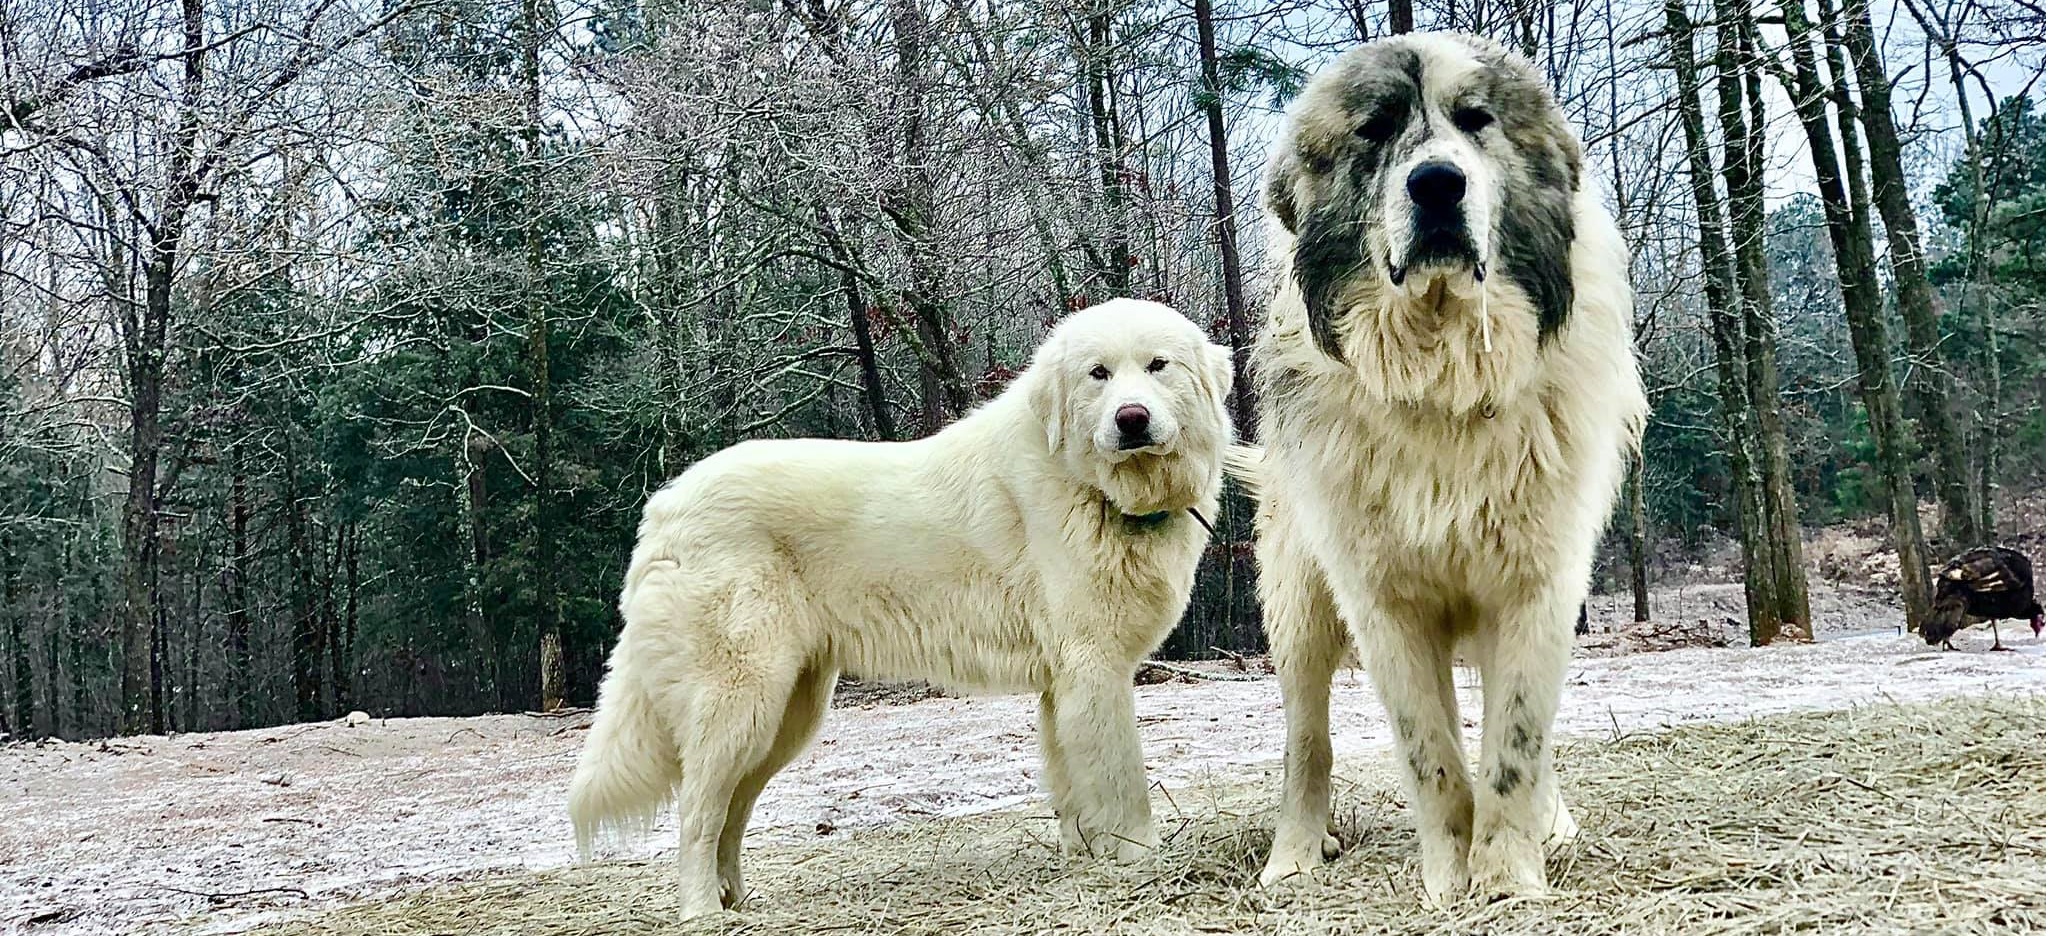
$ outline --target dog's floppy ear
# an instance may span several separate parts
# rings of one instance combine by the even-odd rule
[[[1030,411],[1043,427],[1048,451],[1057,453],[1062,445],[1066,434],[1067,404],[1066,377],[1058,365],[1061,356],[1055,352],[1058,339],[1054,338],[1041,347],[1024,377],[1028,384],[1025,388]]]
[[[1291,233],[1297,233],[1297,215],[1293,192],[1293,187],[1296,171],[1293,157],[1284,146],[1278,155],[1268,163],[1265,173],[1263,193],[1265,207]]]
[[[1194,368],[1198,386],[1205,403],[1213,407],[1222,418],[1222,426],[1230,426],[1228,402],[1234,386],[1233,354],[1229,348],[1206,342],[1202,347],[1201,360]]]
[[[1288,141],[1268,164],[1263,194],[1266,209],[1296,238],[1293,247],[1293,272],[1314,341],[1325,354],[1335,360],[1343,360],[1334,321],[1336,298],[1347,282],[1363,266],[1362,228],[1342,205],[1300,203],[1296,196],[1296,181],[1301,171],[1300,158],[1293,150],[1299,143]]]

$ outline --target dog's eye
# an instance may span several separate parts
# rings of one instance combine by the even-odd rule
[[[1156,373],[1161,371],[1167,366],[1168,362],[1163,358],[1153,358],[1146,367],[1147,372]]]
[[[1095,365],[1089,373],[1090,377],[1096,380],[1106,380],[1111,376],[1110,371],[1105,367],[1101,365]]]
[[[1457,128],[1466,133],[1478,133],[1493,123],[1495,117],[1489,112],[1479,107],[1464,107],[1455,111],[1452,116],[1452,121]]]
[[[1404,122],[1405,113],[1397,108],[1383,108],[1374,114],[1355,130],[1355,135],[1369,142],[1381,143],[1390,139],[1400,131]]]

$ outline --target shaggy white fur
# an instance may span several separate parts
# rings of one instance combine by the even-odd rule
[[[1275,159],[1276,173],[1325,171],[1319,178],[1276,177],[1269,190],[1273,253],[1285,265],[1254,359],[1260,379],[1262,450],[1234,449],[1229,468],[1258,482],[1260,592],[1289,725],[1281,813],[1263,884],[1311,870],[1338,850],[1328,831],[1331,755],[1328,720],[1330,684],[1349,638],[1367,667],[1394,726],[1421,845],[1423,886],[1432,903],[1466,893],[1531,893],[1544,889],[1543,844],[1577,832],[1554,782],[1550,736],[1594,552],[1647,409],[1632,349],[1628,257],[1613,221],[1577,180],[1578,148],[1544,94],[1528,91],[1519,59],[1472,41],[1422,35],[1342,60],[1306,88],[1291,118],[1296,129]],[[1326,255],[1338,236],[1364,238],[1367,257],[1402,257],[1400,233],[1372,230],[1408,217],[1371,201],[1406,197],[1369,181],[1363,223],[1349,236],[1311,230],[1317,218],[1342,214],[1348,146],[1393,165],[1404,165],[1349,136],[1364,91],[1381,85],[1408,98],[1411,134],[1461,134],[1457,147],[1436,146],[1430,157],[1472,161],[1464,175],[1496,219],[1522,209],[1506,186],[1542,186],[1529,145],[1552,147],[1560,210],[1569,205],[1568,252],[1549,273],[1530,260],[1520,276],[1570,278],[1569,315],[1547,336],[1528,288],[1494,259],[1517,248],[1504,221],[1474,235],[1474,260],[1389,274],[1387,261],[1362,263],[1330,289],[1337,355],[1317,347],[1296,250],[1314,233]],[[1468,779],[1451,673],[1454,650],[1478,666],[1485,687],[1478,784]],[[1545,114],[1498,113],[1498,122],[1447,118],[1452,107],[1546,107]]]
[[[748,442],[703,460],[649,499],[620,603],[625,621],[568,801],[584,853],[600,832],[639,828],[673,795],[679,819],[680,910],[685,918],[715,912],[744,898],[738,849],[763,784],[809,744],[841,670],[877,679],[922,679],[963,691],[1038,692],[1046,783],[1069,848],[1129,858],[1157,845],[1131,697],[1133,672],[1183,615],[1207,533],[1188,512],[1212,513],[1220,486],[1231,372],[1227,353],[1177,312],[1156,303],[1117,300],[1074,313],[1057,326],[1026,371],[1001,395],[929,439],[896,444],[814,440]],[[1118,424],[1134,404],[1150,414],[1142,439]]]

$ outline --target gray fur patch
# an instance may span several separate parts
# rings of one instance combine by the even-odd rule
[[[1522,772],[1513,765],[1503,763],[1498,769],[1492,788],[1496,796],[1507,797],[1519,788],[1523,780]]]
[[[1541,732],[1532,730],[1533,726],[1527,723],[1518,722],[1511,729],[1508,741],[1510,747],[1522,755],[1533,758],[1539,753],[1543,745],[1543,736]]]

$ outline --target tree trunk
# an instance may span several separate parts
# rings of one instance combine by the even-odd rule
[[[1692,46],[1692,27],[1681,0],[1667,0],[1665,7],[1667,31],[1678,88],[1678,104],[1686,142],[1686,156],[1699,227],[1699,240],[1719,390],[1744,568],[1744,585],[1751,644],[1764,645],[1775,639],[1781,626],[1766,538],[1766,509],[1749,398],[1743,327],[1733,259],[1723,231],[1721,209],[1699,96],[1701,89]]]
[[[158,470],[162,444],[161,405],[174,280],[188,209],[199,194],[199,181],[193,174],[200,123],[198,110],[203,90],[205,45],[202,0],[180,0],[183,33],[179,120],[169,156],[164,201],[147,245],[144,265],[145,297],[139,308],[128,304],[121,311],[124,368],[128,386],[130,461],[123,510],[122,541],[124,562],[120,646],[120,731],[132,735],[150,727],[154,633],[161,614],[158,606],[159,562]]]
[[[1106,256],[1098,252],[1095,264],[1103,284],[1112,297],[1128,295],[1136,258],[1131,254],[1126,231],[1128,198],[1122,134],[1114,109],[1113,84],[1115,77],[1109,62],[1114,45],[1113,22],[1114,10],[1110,0],[1096,0],[1087,15],[1088,39],[1084,52],[1088,113],[1093,134],[1104,206]]]
[[[1194,9],[1199,36],[1202,82],[1201,97],[1207,123],[1215,209],[1215,220],[1224,289],[1226,327],[1232,352],[1233,388],[1230,404],[1238,438],[1249,441],[1254,437],[1254,410],[1247,370],[1250,352],[1242,269],[1235,224],[1235,202],[1229,165],[1227,136],[1223,118],[1222,94],[1211,0],[1195,0]]]
[[[247,729],[255,726],[256,720],[252,682],[252,667],[248,586],[250,571],[248,524],[250,510],[247,479],[242,446],[238,441],[231,449],[230,521],[231,551],[225,598],[228,604],[226,622],[230,663],[229,691],[236,729]]]
[[[32,661],[28,631],[29,610],[22,599],[22,567],[25,557],[18,545],[19,537],[11,531],[0,536],[0,616],[5,618],[11,652],[11,673],[13,682],[14,722],[20,737],[36,737],[36,699],[33,686]]]
[[[1765,248],[1766,224],[1762,178],[1762,129],[1745,114],[1745,91],[1757,91],[1749,79],[1754,65],[1745,29],[1748,12],[1728,0],[1716,2],[1718,91],[1724,148],[1723,173],[1729,193],[1731,246],[1742,311],[1745,390],[1754,418],[1755,457],[1764,512],[1762,531],[1777,624],[1810,637],[1811,614],[1798,513],[1780,409],[1774,316]],[[1748,101],[1750,113],[1760,113],[1760,100]]]
[[[913,314],[916,349],[919,357],[923,433],[930,435],[967,408],[971,399],[958,365],[953,317],[941,297],[941,276],[932,227],[933,182],[928,164],[924,62],[929,58],[928,39],[929,22],[919,0],[890,0],[889,6],[896,57],[897,102],[903,182],[884,195],[884,209],[903,238],[911,286],[904,294],[905,303]]]
[[[1641,623],[1650,620],[1650,602],[1648,586],[1647,563],[1650,542],[1644,488],[1646,479],[1645,458],[1640,453],[1633,458],[1629,483],[1629,510],[1630,514],[1629,557],[1633,601],[1634,621]]]
[[[1395,34],[1404,34],[1414,31],[1414,17],[1412,0],[1389,0],[1388,7],[1388,23],[1390,31]]]
[[[489,441],[478,433],[463,440],[460,456],[461,475],[456,488],[462,520],[467,528],[467,541],[463,550],[465,623],[471,647],[477,649],[494,647],[495,630],[486,610],[486,588],[485,575],[489,560],[487,516],[488,489],[486,475],[481,461],[490,451]],[[497,661],[494,654],[481,661],[472,656],[474,697],[480,706],[495,693]],[[408,656],[408,666],[415,665],[412,658]]]
[[[1891,109],[1890,81],[1877,48],[1867,0],[1844,0],[1844,42],[1854,65],[1861,101],[1859,113],[1868,148],[1871,185],[1886,232],[1899,312],[1904,324],[1908,359],[1903,399],[1919,430],[1922,447],[1933,456],[1933,484],[1942,505],[1943,529],[1955,549],[1966,548],[1983,541],[1970,505],[1968,459],[1951,411],[1948,371],[1940,347],[1940,332],[1932,286],[1928,279],[1917,221],[1909,200],[1902,163],[1901,148]],[[1824,20],[1832,13],[1830,0],[1820,0]],[[1846,86],[1846,75],[1837,79]]]
[[[1905,429],[1898,388],[1890,369],[1890,345],[1876,282],[1867,196],[1863,194],[1854,120],[1842,114],[1843,161],[1838,161],[1827,113],[1830,92],[1817,68],[1813,48],[1814,31],[1799,0],[1782,2],[1793,66],[1790,94],[1808,140],[1837,268],[1838,279],[1858,367],[1858,379],[1877,453],[1877,467],[1890,507],[1908,629],[1917,630],[1929,613],[1928,570],[1910,467],[1910,446]]]
[[[325,646],[330,683],[330,717],[341,717],[349,711],[350,702],[347,686],[347,666],[342,631],[343,623],[336,591],[347,549],[348,526],[344,524],[336,530],[332,558],[323,564],[322,589],[323,642]]]
[[[552,414],[550,368],[551,327],[541,238],[537,229],[545,204],[528,203],[522,226],[526,265],[524,290],[529,322],[528,353],[532,384],[531,411],[535,446],[533,480],[535,502],[533,509],[534,566],[530,569],[538,613],[539,688],[540,704],[543,711],[556,711],[564,706],[568,690],[561,608],[555,580],[552,469]],[[526,113],[524,174],[538,181],[546,168],[541,145],[540,0],[523,0],[522,31],[522,59]]]
[[[361,532],[359,524],[352,524],[346,528],[348,532],[345,556],[345,608],[342,622],[340,654],[335,674],[338,707],[347,710],[355,703],[353,678],[354,672],[353,650],[358,628],[358,602],[360,590],[359,564]]]
[[[857,273],[857,260],[842,237],[829,211],[822,204],[817,210],[820,229],[837,264],[841,290],[848,307],[850,327],[855,339],[863,393],[874,435],[879,441],[895,441],[896,434],[893,416],[889,410],[868,314],[869,304],[862,291]]]
[[[286,436],[284,440],[284,500],[282,505],[285,515],[291,580],[292,634],[291,654],[296,720],[306,723],[320,718],[319,656],[321,639],[312,598],[311,545],[301,495],[301,478],[297,463],[295,441]]]

